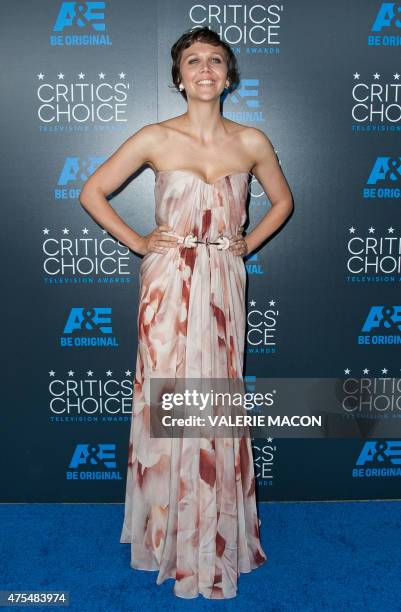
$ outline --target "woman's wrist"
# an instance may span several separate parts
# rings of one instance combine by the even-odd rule
[[[244,240],[246,244],[247,250],[245,254],[245,256],[249,256],[254,249],[254,248],[252,244],[252,240],[250,238],[248,234],[245,238],[244,236]]]
[[[133,239],[130,245],[128,245],[131,250],[136,253],[140,255],[144,255],[146,250],[145,248],[144,241],[144,237],[138,234],[136,234],[136,235]]]

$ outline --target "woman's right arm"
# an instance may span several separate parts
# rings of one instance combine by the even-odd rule
[[[158,126],[148,125],[140,129],[130,137],[102,164],[96,170],[85,183],[80,194],[80,203],[99,224],[118,240],[136,253],[143,255],[148,251],[149,245],[147,240],[127,225],[111,206],[106,197],[118,189],[135,171],[148,162],[160,136]]]

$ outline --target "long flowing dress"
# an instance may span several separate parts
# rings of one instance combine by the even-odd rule
[[[192,598],[202,595],[207,598],[218,599],[236,597],[239,573],[247,573],[263,564],[267,558],[261,546],[255,492],[255,475],[250,437],[182,438],[150,438],[149,378],[242,378],[246,318],[245,297],[246,271],[243,258],[226,249],[220,251],[216,246],[199,243],[194,247],[174,246],[165,253],[148,252],[141,262],[138,319],[138,348],[135,374],[123,526],[119,542],[131,544],[131,568],[158,571],[156,583],[160,584],[168,578],[175,579],[173,593],[179,597]],[[242,172],[225,175],[211,185],[192,172],[184,170],[167,170],[156,173],[155,192],[155,220],[157,225],[170,225],[178,235],[185,236],[191,233],[199,239],[211,241],[221,234],[232,237],[246,221],[246,204],[248,192],[248,173]]]

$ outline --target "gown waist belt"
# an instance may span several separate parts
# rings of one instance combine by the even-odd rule
[[[173,232],[162,232],[166,235],[177,237],[179,244],[183,244],[184,247],[191,248],[195,247],[197,244],[214,245],[216,246],[218,250],[224,250],[229,248],[230,244],[230,237],[225,235],[221,234],[213,240],[205,239],[207,240],[201,240],[199,239],[191,233],[184,236],[180,236]]]

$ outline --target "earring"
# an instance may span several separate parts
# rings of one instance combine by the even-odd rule
[[[184,87],[181,83],[179,86],[179,90],[182,91],[184,90]]]

